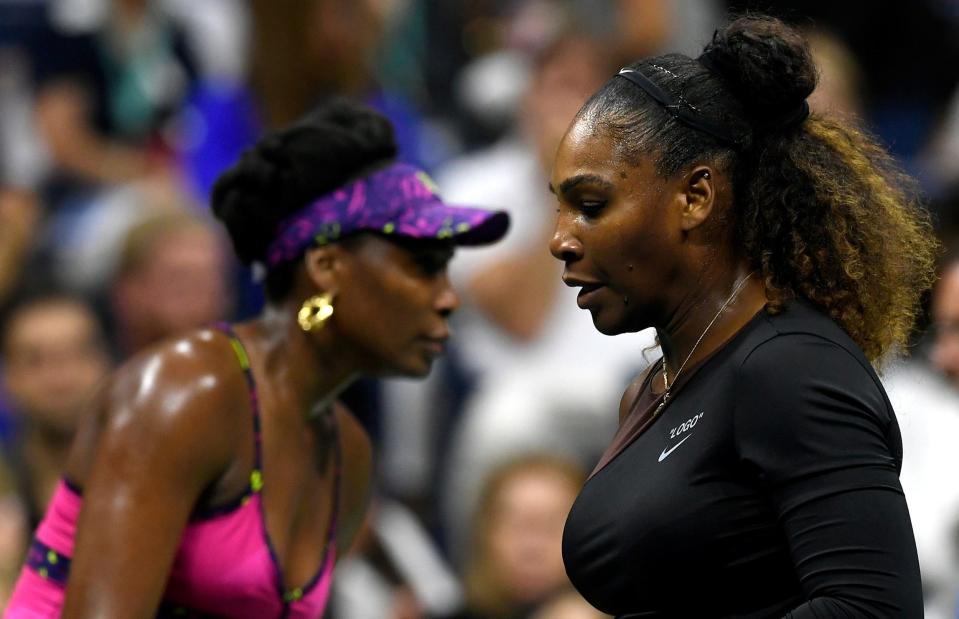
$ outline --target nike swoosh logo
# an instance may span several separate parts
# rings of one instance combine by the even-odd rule
[[[681,440],[674,446],[668,449],[664,449],[659,457],[658,462],[662,462],[666,458],[682,444],[693,435],[688,435]]]

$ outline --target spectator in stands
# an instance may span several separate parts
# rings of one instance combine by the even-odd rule
[[[29,254],[38,224],[40,209],[33,194],[27,191],[0,186],[0,304],[5,297],[18,283],[22,266]]]
[[[891,367],[882,378],[898,418],[902,433],[904,458],[901,480],[908,502],[917,544],[922,575],[926,619],[952,619],[956,617],[959,586],[959,488],[942,476],[948,471],[959,470],[959,457],[955,449],[955,440],[959,433],[959,257],[954,256],[946,262],[932,298],[931,309],[931,345],[928,350],[922,349],[910,360]]]
[[[473,517],[472,537],[465,576],[467,611],[457,619],[515,619],[530,617],[543,602],[551,599],[552,595],[570,586],[562,563],[561,548],[563,529],[568,512],[584,480],[584,473],[576,464],[555,455],[525,454],[505,463],[493,471],[484,483],[479,506]]]
[[[24,293],[12,301],[7,310],[0,335],[0,351],[3,359],[2,384],[11,401],[16,431],[10,452],[31,529],[38,523],[61,476],[71,442],[78,426],[84,405],[108,370],[109,364],[103,332],[94,311],[86,301],[56,290]]]
[[[36,83],[36,116],[39,130],[52,156],[58,180],[71,189],[92,185],[121,183],[150,176],[163,178],[170,170],[172,145],[170,121],[180,109],[197,77],[196,63],[183,33],[157,3],[149,0],[111,0],[98,23],[84,28],[68,21],[54,3],[50,3],[48,23],[35,38],[31,55]]]
[[[124,357],[173,334],[210,324],[226,317],[231,302],[226,278],[227,254],[222,238],[206,221],[193,214],[174,210],[149,216],[129,230],[122,244],[116,274],[110,293],[118,352]]]
[[[954,257],[946,266],[933,298],[932,309],[935,331],[935,337],[931,357],[934,366],[947,376],[952,383],[959,388],[959,257]]]

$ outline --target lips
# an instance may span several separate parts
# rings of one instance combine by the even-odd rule
[[[566,285],[572,287],[580,287],[581,289],[577,297],[577,304],[581,309],[585,309],[589,306],[591,301],[595,298],[597,291],[605,287],[602,283],[594,280],[578,277],[572,274],[564,274],[563,280]]]
[[[577,297],[577,305],[582,309],[586,309],[590,305],[590,301],[595,297],[597,291],[604,287],[604,286],[596,284],[596,285],[583,286]]]
[[[449,336],[445,334],[444,336],[430,337],[422,337],[420,340],[426,350],[436,357],[444,354]]]

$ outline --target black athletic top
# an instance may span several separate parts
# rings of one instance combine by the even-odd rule
[[[923,613],[918,560],[908,510],[898,478],[902,455],[899,429],[889,401],[868,360],[841,328],[806,301],[793,301],[776,317],[761,311],[742,330],[698,368],[656,419],[590,478],[571,510],[564,533],[563,554],[570,580],[592,605],[617,617],[684,618],[919,618]]]

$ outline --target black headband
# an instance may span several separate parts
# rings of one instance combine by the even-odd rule
[[[667,112],[680,122],[714,137],[720,141],[738,149],[744,146],[743,141],[735,137],[724,127],[700,116],[689,105],[681,106],[679,102],[652,81],[638,69],[625,68],[620,70],[617,76],[625,79],[636,85],[652,98],[665,108]]]
[[[638,69],[625,68],[620,70],[617,76],[626,79],[640,88],[653,99],[663,106],[667,112],[679,121],[693,128],[713,136],[718,140],[741,150],[745,145],[743,140],[733,136],[727,128],[704,118],[687,102],[685,106],[680,105],[681,98],[679,102],[653,82]],[[756,127],[757,131],[764,132],[773,129],[784,130],[799,125],[809,116],[809,107],[807,101],[803,100],[794,110],[771,123]],[[713,69],[701,57],[700,62],[709,70]]]

